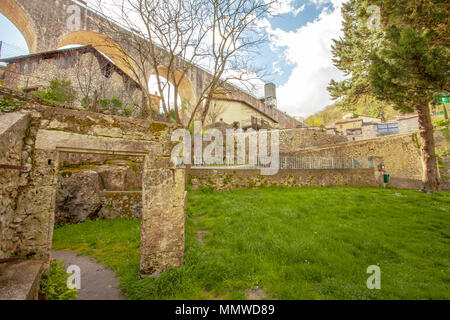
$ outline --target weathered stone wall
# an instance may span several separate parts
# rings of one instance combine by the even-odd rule
[[[336,135],[329,134],[315,130],[307,129],[293,129],[291,130],[280,130],[279,134],[280,142],[280,152],[287,152],[300,149],[311,147],[315,147],[328,145],[333,145],[339,143],[346,142],[347,140],[345,137]]]
[[[39,241],[35,238],[24,244],[23,248],[27,248],[27,251],[47,252],[51,242],[54,215],[47,212],[54,213],[55,197],[54,192],[56,187],[59,158],[59,153],[63,151],[70,152],[82,151],[84,153],[95,153],[99,150],[104,152],[121,153],[133,155],[137,152],[143,156],[148,154],[157,155],[163,155],[168,154],[171,147],[167,125],[134,118],[107,116],[101,114],[35,105],[22,107],[22,112],[29,112],[34,124],[39,127],[36,140],[34,161],[39,164],[36,168],[36,175],[28,186],[30,190],[24,194],[23,203],[31,204],[31,210],[37,210],[41,212],[33,212],[36,222],[41,228],[38,237]],[[51,219],[46,231],[41,225],[46,225],[42,219]],[[147,214],[152,214],[152,208],[148,208]],[[42,207],[48,208],[42,212]],[[30,208],[24,208],[25,213]],[[45,177],[45,181],[39,180]],[[37,180],[40,183],[32,183]],[[47,172],[39,172],[43,170]]]
[[[120,107],[103,106],[99,100],[94,108],[93,103],[88,107],[95,111],[107,114],[125,115],[125,109],[130,109],[132,117],[140,117],[144,118],[148,115],[143,105],[143,94],[136,83],[125,74],[107,62],[107,60],[94,50],[89,48],[81,48],[73,53],[47,58],[40,56],[35,56],[9,64],[6,70],[4,83],[6,87],[13,89],[21,89],[38,88],[49,85],[50,81],[56,79],[63,81],[70,81],[72,87],[75,91],[75,99],[73,107],[78,108],[82,107],[82,101],[87,94],[92,101],[94,98],[94,92],[98,95],[97,99],[119,99],[124,104]],[[105,70],[108,66],[108,77]]]
[[[284,155],[304,157],[333,157],[354,158],[358,160],[365,161],[370,157],[379,157],[385,166],[386,173],[390,174],[392,186],[403,188],[420,188],[422,177],[422,166],[419,140],[416,133],[404,135],[398,135],[360,141],[341,143],[330,146],[311,148],[283,153]]]
[[[0,258],[10,257],[12,255],[19,244],[19,240],[17,233],[20,229],[20,219],[15,216],[15,210],[20,190],[26,183],[20,170],[14,169],[0,168]],[[6,165],[23,166],[28,158],[28,154],[25,150],[25,146],[24,142],[28,131],[28,124],[29,120],[27,116],[19,113],[9,113],[11,114],[0,115],[0,165]]]
[[[98,219],[113,219],[117,218],[132,219],[136,219],[141,218],[142,214],[142,191],[106,191],[101,194],[102,207],[98,215]]]
[[[126,163],[123,165],[128,165],[129,161],[142,169],[143,163],[142,157],[117,156],[113,156],[105,154],[85,154],[65,152],[61,152],[60,157],[60,161],[61,169],[63,170],[66,168],[77,168],[81,167],[85,165],[96,165],[115,164],[123,161]]]
[[[188,183],[195,190],[204,187],[209,187],[215,190],[229,190],[245,188],[276,186],[299,187],[344,185],[359,186],[380,186],[378,176],[374,169],[342,169],[280,170],[276,175],[261,175],[260,170],[232,169],[190,169]]]
[[[5,75],[6,67],[2,65],[0,65],[0,85],[3,81],[4,84],[4,78],[5,80],[4,75]]]
[[[102,155],[102,157],[88,157],[82,154],[63,152],[60,155],[60,171],[58,179],[58,186],[55,211],[55,225],[63,225],[77,223],[90,219],[125,217],[141,218],[142,200],[142,187],[143,157],[119,157]],[[88,159],[97,163],[86,162]]]
[[[97,113],[31,104],[27,104],[19,106],[19,112],[29,117],[28,132],[24,145],[29,146],[28,158],[31,169],[22,178],[26,181],[17,196],[13,218],[19,220],[19,226],[11,236],[19,241],[17,245],[3,255],[7,257],[15,256],[48,260],[50,253],[54,222],[55,200],[60,160],[59,157],[62,152],[105,154],[124,156],[139,156],[144,158],[142,201],[143,199],[141,238],[141,274],[148,275],[163,272],[166,268],[179,266],[183,262],[184,250],[184,187],[185,177],[184,170],[175,168],[170,159],[170,153],[173,145],[170,138],[173,127],[167,124],[147,121],[142,119],[113,116],[108,116]],[[11,247],[13,243],[8,238],[7,247]],[[11,228],[12,223],[9,218],[7,228]],[[14,152],[19,152],[20,146]]]
[[[183,262],[185,231],[185,215],[184,211],[185,195],[185,171],[171,168],[171,162],[170,157],[162,154],[151,158],[147,156],[145,162],[143,180],[143,202],[141,236],[141,261],[140,270],[142,276],[156,276],[169,267],[174,267],[181,266]]]
[[[305,149],[313,147],[334,145],[348,140],[344,137],[316,130],[296,128],[297,129],[278,130],[279,138],[279,152],[282,153],[289,152],[293,150]],[[249,160],[249,135],[245,135],[245,142],[246,164]],[[267,151],[261,151],[271,153],[271,130],[267,130]],[[235,157],[237,157],[237,148],[239,139],[237,139],[237,134],[233,134],[235,146],[234,145]],[[223,141],[227,141],[226,131],[222,129],[223,137]],[[227,150],[227,146],[224,144],[223,154],[226,155]],[[207,147],[209,143],[204,142],[203,145],[203,150]]]

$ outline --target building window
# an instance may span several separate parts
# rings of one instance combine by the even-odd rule
[[[113,72],[113,66],[109,63],[105,64],[102,68],[102,73],[104,77],[109,78],[110,78]]]
[[[393,123],[389,124],[378,124],[377,127],[379,133],[382,134],[394,134],[399,132],[398,123]]]

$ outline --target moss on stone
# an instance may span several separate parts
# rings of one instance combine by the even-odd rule
[[[167,125],[162,123],[152,123],[151,126],[151,132],[155,133],[165,131],[167,129]]]
[[[74,173],[78,173],[89,170],[96,167],[96,165],[92,164],[85,164],[75,167],[66,167],[61,170],[60,169],[60,174],[64,176],[64,177],[68,177],[72,175]]]

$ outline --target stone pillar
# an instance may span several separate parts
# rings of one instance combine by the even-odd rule
[[[141,251],[140,272],[142,277],[156,277],[167,269],[182,266],[184,255],[185,227],[184,196],[185,184],[185,173],[183,169],[176,169],[172,164],[169,157],[146,155],[143,176],[143,200],[141,234]]]
[[[17,235],[20,239],[20,244],[16,254],[20,257],[24,257],[41,259],[45,261],[49,259],[52,242],[54,223],[54,213],[56,189],[58,173],[58,158],[59,154],[57,151],[39,150],[34,150],[32,169],[29,175],[28,183],[21,191],[18,198],[16,212],[16,217],[21,221],[20,226],[17,230]]]

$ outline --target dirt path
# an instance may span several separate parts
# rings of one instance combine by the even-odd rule
[[[52,251],[51,257],[65,262],[64,267],[66,268],[71,265],[76,265],[80,267],[81,273],[81,288],[78,292],[78,300],[125,300],[124,295],[120,292],[118,279],[113,271],[104,267],[103,265],[98,263],[94,260],[86,256],[77,256],[77,253],[69,251]]]

